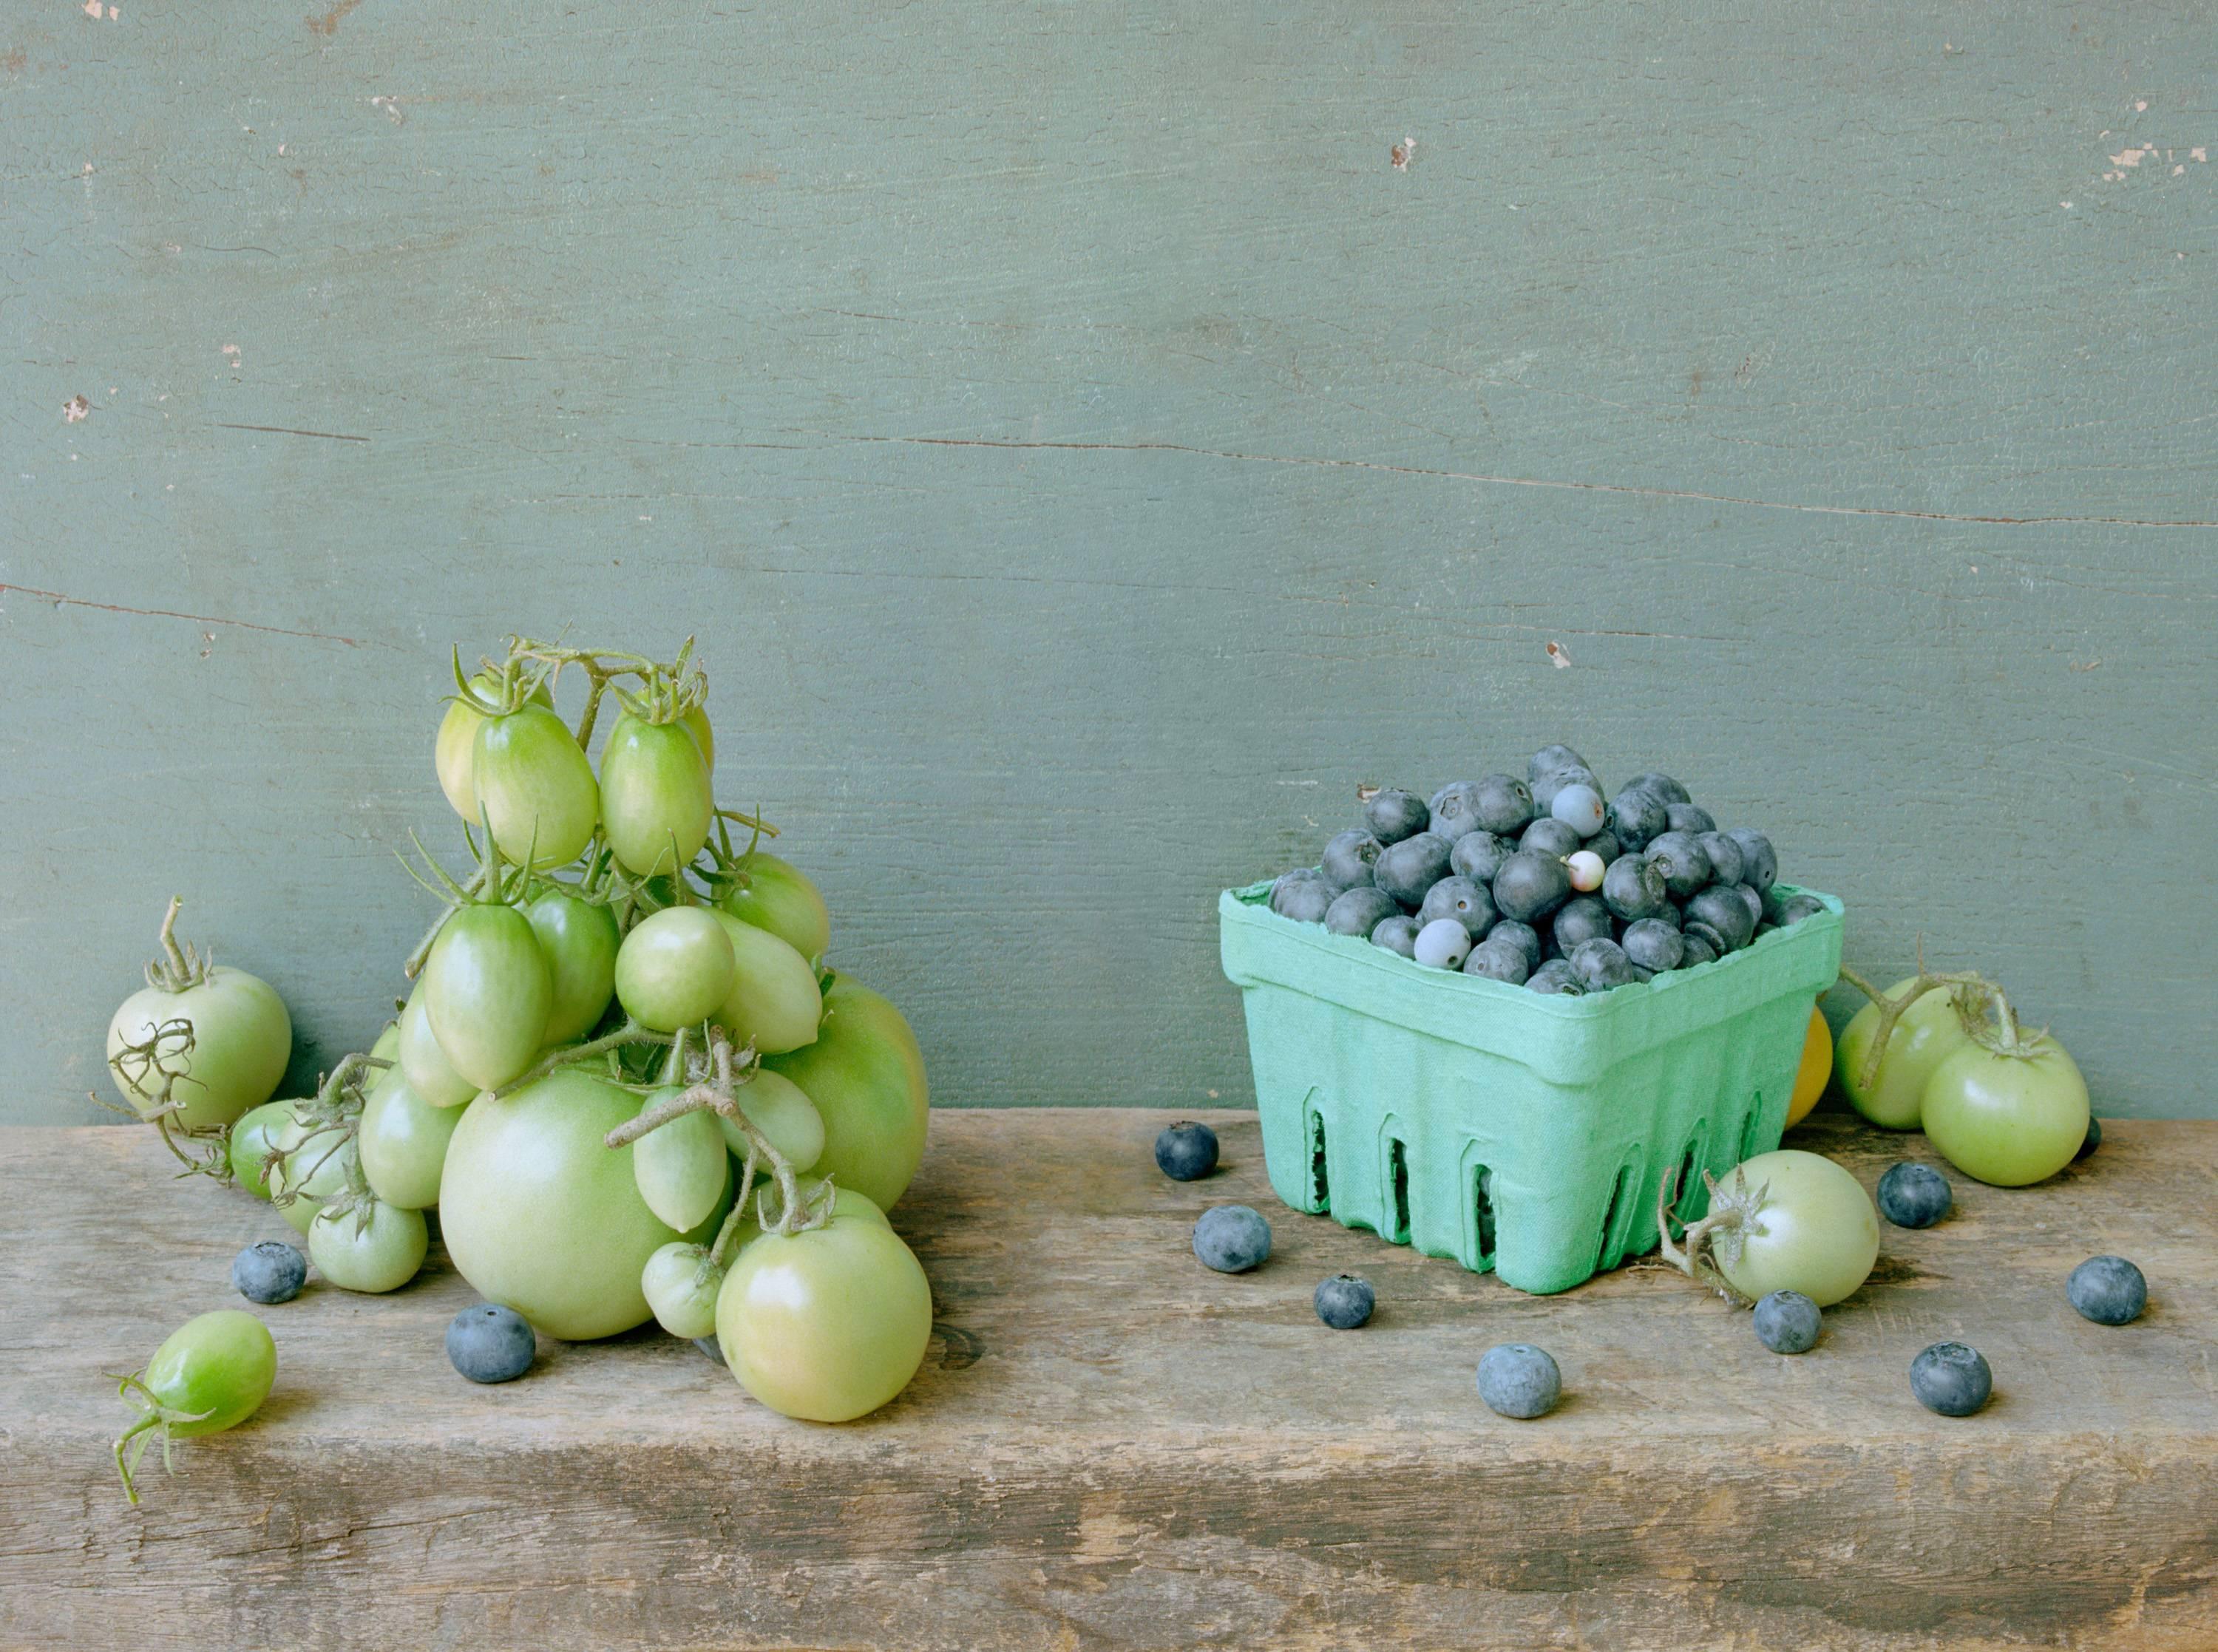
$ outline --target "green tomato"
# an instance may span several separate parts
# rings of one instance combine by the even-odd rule
[[[713,775],[716,754],[716,745],[712,727],[703,707],[697,704],[686,711],[679,720],[692,733],[707,766]]]
[[[271,1195],[264,1164],[276,1135],[294,1125],[294,1099],[269,1102],[250,1111],[232,1124],[226,1145],[228,1163],[236,1183],[259,1198],[268,1200]]]
[[[530,919],[512,906],[474,904],[458,907],[443,926],[425,962],[418,991],[433,1034],[456,1073],[481,1090],[494,1090],[514,1080],[530,1067],[546,1042],[553,1002],[553,976]]]
[[[734,975],[730,991],[713,1017],[739,1047],[752,1043],[763,1055],[788,1052],[815,1042],[824,1007],[815,970],[800,953],[772,933],[745,923],[717,907],[710,914],[722,927],[734,955]]]
[[[1753,1301],[1780,1289],[1799,1291],[1822,1307],[1838,1302],[1863,1284],[1876,1260],[1880,1239],[1878,1216],[1870,1197],[1850,1172],[1831,1160],[1802,1150],[1782,1149],[1750,1158],[1719,1182],[1709,1214],[1737,1213],[1739,1223],[1721,1225],[1713,1237],[1713,1256],[1727,1284]]]
[[[397,1061],[400,1039],[399,1024],[397,1018],[387,1023],[368,1052],[375,1061]]]
[[[656,1250],[642,1271],[641,1289],[658,1323],[669,1333],[692,1340],[706,1337],[716,1329],[716,1302],[725,1271],[710,1263],[708,1247],[676,1241]]]
[[[842,1186],[860,1191],[882,1209],[890,1209],[905,1191],[923,1155],[928,1118],[928,1088],[922,1055],[906,1021],[888,1000],[843,974],[823,996],[824,1010],[818,1038],[802,1049],[769,1058],[764,1065],[794,1081],[813,1103],[826,1129],[826,1146],[815,1168]]]
[[[774,1221],[780,1207],[774,1178],[765,1173],[748,1198],[746,1210],[734,1228],[733,1255],[764,1234],[760,1222],[760,1202],[766,1195]],[[833,1186],[833,1210],[837,1217],[869,1221],[891,1228],[883,1211],[865,1196],[850,1188]],[[812,1209],[818,1203],[826,1182],[820,1177],[804,1176],[796,1178],[796,1191],[802,1206]]]
[[[640,1111],[639,1098],[590,1070],[573,1066],[526,1085],[507,1098],[483,1097],[466,1111],[446,1154],[439,1205],[443,1237],[456,1269],[483,1297],[514,1309],[543,1332],[567,1340],[592,1340],[627,1331],[651,1316],[641,1287],[642,1269],[655,1250],[681,1237],[699,1244],[713,1238],[722,1210],[694,1232],[680,1234],[656,1219],[637,1191],[631,1146],[610,1150],[602,1138]]]
[[[715,816],[709,765],[693,733],[683,722],[649,725],[627,715],[619,717],[611,729],[599,766],[603,830],[609,846],[623,869],[639,876],[676,872],[691,864],[706,844]]]
[[[757,850],[741,857],[734,869],[734,879],[720,898],[721,907],[743,921],[777,935],[808,960],[821,960],[829,944],[828,913],[821,894],[811,880],[790,863],[768,851]]]
[[[1836,1045],[1835,1070],[1844,1094],[1863,1117],[1884,1128],[1907,1130],[1919,1127],[1921,1099],[1926,1081],[1941,1061],[1969,1042],[1958,1016],[1953,990],[1943,987],[1922,995],[1899,1019],[1880,1062],[1876,1080],[1867,1088],[1863,1080],[1880,1007],[1868,1003],[1851,1018]],[[1899,1001],[1914,983],[1914,976],[1895,983],[1885,994],[1890,1001]]]
[[[824,1123],[808,1097],[784,1075],[761,1067],[735,1093],[740,1110],[796,1172],[812,1170],[822,1155],[826,1139]],[[749,1143],[736,1121],[715,1116],[729,1152],[744,1161]]]
[[[338,1213],[321,1211],[310,1225],[307,1236],[310,1259],[329,1283],[351,1291],[376,1294],[394,1290],[413,1278],[423,1265],[428,1248],[428,1227],[421,1210],[403,1210],[375,1199],[362,1208]]]
[[[427,1016],[421,983],[405,1006],[398,1024],[399,1041],[398,1061],[412,1089],[430,1105],[444,1108],[462,1106],[479,1094],[480,1087],[458,1073],[438,1043]]]
[[[641,1197],[656,1217],[675,1230],[684,1232],[700,1225],[714,1210],[728,1205],[731,1179],[729,1157],[714,1112],[699,1111],[681,1115],[641,1136],[631,1147],[635,1179]],[[681,1093],[681,1086],[670,1086],[647,1097],[647,1106]]]
[[[268,1184],[281,1214],[295,1230],[305,1234],[325,1202],[345,1190],[350,1169],[357,1160],[356,1142],[338,1125],[313,1129],[295,1117],[270,1135],[273,1146],[284,1149],[285,1160],[269,1173]]]
[[[404,1210],[418,1210],[436,1204],[446,1149],[464,1109],[431,1106],[415,1093],[400,1067],[387,1069],[369,1090],[358,1128],[357,1151],[371,1191],[385,1203]]]
[[[519,865],[530,856],[535,869],[561,867],[577,858],[592,836],[598,816],[598,794],[591,765],[567,725],[547,706],[528,704],[513,713],[484,720],[474,735],[472,762],[475,798],[471,818],[482,807],[501,854]]]
[[[2071,1163],[2086,1136],[2090,1116],[2089,1095],[2083,1076],[2060,1043],[2040,1036],[2010,1050],[1995,1050],[1973,1041],[1943,1060],[1928,1080],[1923,1097],[1924,1129],[1933,1145],[1951,1164],[1978,1180],[1999,1186],[2021,1186],[2044,1180]]]
[[[703,1021],[717,1010],[732,991],[735,969],[733,950],[722,927],[706,908],[678,906],[649,915],[624,937],[616,960],[615,991],[627,1014],[649,1029],[667,1033]]]
[[[458,696],[449,698],[435,740],[435,765],[441,788],[449,803],[464,820],[474,826],[478,820],[474,776],[474,752],[476,733],[487,718],[469,702]],[[499,681],[493,674],[481,671],[471,679],[471,686],[490,698],[499,693]],[[534,702],[551,708],[554,701],[548,687],[542,681],[529,697]]]
[[[836,1216],[827,1225],[788,1236],[765,1234],[740,1251],[727,1275],[716,1304],[716,1327],[728,1364],[742,1386],[759,1401],[786,1416],[825,1422],[849,1420],[878,1408],[905,1388],[921,1364],[932,1332],[930,1284],[912,1252],[889,1227],[865,1218]]]
[[[115,1460],[130,1502],[139,1502],[132,1476],[140,1453],[152,1439],[170,1440],[211,1435],[235,1426],[254,1414],[271,1390],[276,1370],[275,1342],[262,1321],[241,1310],[218,1310],[192,1318],[166,1338],[143,1370],[123,1381],[122,1392],[141,1408],[142,1417],[115,1444]]]
[[[175,993],[150,986],[129,995],[111,1018],[106,1043],[111,1075],[122,1098],[144,1117],[151,1117],[160,1099],[166,1075],[175,1075],[170,1098],[184,1105],[174,1120],[189,1130],[226,1124],[270,1098],[285,1072],[291,1053],[292,1030],[288,1013],[275,990],[256,975],[220,965],[208,967],[204,981]],[[146,1055],[125,1054],[129,1046],[152,1047]],[[189,1028],[189,1040],[183,1029],[162,1030],[181,1022]]]
[[[621,939],[615,915],[609,906],[584,900],[551,881],[543,885],[524,909],[551,970],[552,1005],[545,1035],[548,1043],[568,1043],[593,1029],[605,1012],[614,991],[614,967]]]

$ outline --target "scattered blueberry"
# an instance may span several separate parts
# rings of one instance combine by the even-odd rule
[[[1272,1233],[1267,1221],[1251,1207],[1223,1204],[1205,1211],[1193,1227],[1192,1242],[1194,1255],[1207,1266],[1220,1272],[1241,1272],[1254,1269],[1271,1256]]]
[[[1673,803],[1686,803],[1691,801],[1688,788],[1669,775],[1659,771],[1649,771],[1634,777],[1626,783],[1626,789],[1638,789],[1650,792],[1668,806]]]
[[[1614,935],[1612,919],[1605,902],[1594,894],[1578,894],[1569,900],[1554,915],[1551,928],[1557,951],[1569,957],[1581,943],[1594,939],[1612,939]]]
[[[1953,1204],[1953,1191],[1947,1179],[1929,1166],[1908,1160],[1892,1165],[1882,1175],[1877,1185],[1876,1203],[1880,1214],[1894,1225],[1907,1228],[1925,1228],[1933,1226],[1948,1215]]]
[[[1473,947],[1462,966],[1462,973],[1492,979],[1512,986],[1525,985],[1531,971],[1524,950],[1516,942],[1490,938]]]
[[[1484,936],[1495,922],[1498,914],[1486,886],[1467,877],[1452,876],[1441,879],[1428,891],[1416,915],[1421,926],[1442,918],[1452,918],[1460,922],[1474,942]]]
[[[1959,1342],[1945,1341],[1931,1345],[1920,1352],[1912,1362],[1910,1375],[1912,1394],[1927,1408],[1945,1416],[1960,1417],[1971,1415],[1985,1406],[1992,1395],[1992,1373],[1986,1359],[1977,1350]]]
[[[530,1323],[512,1309],[491,1303],[480,1303],[457,1313],[445,1334],[445,1350],[456,1371],[472,1382],[488,1384],[511,1381],[525,1374],[536,1358],[536,1339]]]
[[[306,1282],[307,1260],[297,1247],[279,1241],[263,1241],[243,1249],[235,1259],[231,1270],[232,1283],[244,1297],[258,1304],[273,1305],[291,1301],[300,1294]]]
[[[1744,869],[1741,881],[1762,893],[1775,881],[1777,871],[1777,858],[1772,845],[1763,833],[1749,828],[1735,828],[1726,833],[1741,847],[1744,856]]]
[[[1774,1290],[1757,1302],[1753,1311],[1754,1329],[1759,1340],[1771,1352],[1786,1355],[1800,1354],[1815,1346],[1820,1333],[1822,1317],[1818,1305],[1806,1295],[1792,1290]]]
[[[1550,772],[1564,768],[1588,770],[1586,761],[1568,746],[1555,744],[1543,747],[1528,760],[1527,781],[1533,782]]]
[[[2091,1115],[2087,1134],[2074,1156],[2075,1161],[2085,1159],[2098,1148],[2103,1136],[2099,1119]]]
[[[1710,831],[1697,834],[1696,839],[1709,858],[1715,881],[1721,884],[1737,886],[1740,884],[1745,858],[1738,843],[1723,832]]]
[[[1270,900],[1271,910],[1297,922],[1321,922],[1335,896],[1335,890],[1319,873],[1288,874],[1274,884]]]
[[[1405,914],[1398,914],[1384,919],[1372,931],[1370,937],[1372,944],[1414,959],[1416,937],[1420,928],[1416,919]]]
[[[1667,805],[1667,821],[1670,831],[1688,832],[1697,836],[1717,832],[1714,818],[1705,809],[1690,802],[1678,801]]]
[[[2067,1282],[2066,1295],[2072,1306],[2082,1316],[2096,1323],[2111,1326],[2124,1325],[2139,1317],[2147,1305],[2147,1282],[2139,1266],[2122,1258],[2106,1255],[2091,1258],[2075,1267]]]
[[[1445,917],[1425,922],[1418,932],[1414,944],[1413,957],[1420,965],[1445,969],[1459,969],[1471,952],[1473,944],[1470,931],[1458,918]]]
[[[1452,846],[1448,839],[1429,830],[1386,847],[1373,865],[1373,882],[1407,908],[1417,907],[1432,885],[1450,873],[1448,864]]]
[[[1547,854],[1561,858],[1576,851],[1581,845],[1582,840],[1574,826],[1551,815],[1545,815],[1530,823],[1520,838],[1518,848]]]
[[[1613,939],[1597,938],[1583,941],[1566,956],[1584,991],[1597,993],[1636,981],[1633,964],[1621,946]]]
[[[1606,818],[1605,804],[1599,792],[1591,786],[1582,783],[1566,786],[1555,794],[1549,808],[1552,817],[1574,828],[1582,840],[1602,830]]]
[[[1368,936],[1385,920],[1400,914],[1400,906],[1391,894],[1367,884],[1348,888],[1333,899],[1323,918],[1325,927],[1333,933],[1348,936]]]
[[[1513,945],[1523,953],[1528,970],[1540,968],[1543,959],[1545,950],[1542,939],[1534,927],[1524,922],[1505,919],[1496,923],[1489,933],[1489,941]]]
[[[1480,827],[1486,832],[1502,836],[1521,832],[1533,816],[1533,799],[1528,784],[1509,775],[1497,773],[1484,777],[1477,784],[1477,816]]]
[[[1324,1278],[1317,1287],[1312,1299],[1315,1309],[1322,1322],[1333,1328],[1344,1330],[1361,1327],[1372,1318],[1375,1305],[1375,1292],[1371,1284],[1359,1277],[1343,1273]]]
[[[1369,887],[1374,880],[1372,869],[1384,846],[1375,836],[1366,831],[1350,829],[1333,835],[1324,846],[1319,867],[1326,880],[1341,892],[1357,887]]]
[[[1661,870],[1671,896],[1682,901],[1710,884],[1713,875],[1713,866],[1694,834],[1675,830],[1666,832],[1651,839],[1642,852],[1645,858]]]
[[[1155,1160],[1164,1174],[1175,1181],[1192,1182],[1209,1174],[1218,1163],[1219,1144],[1214,1129],[1205,1123],[1191,1120],[1176,1122],[1162,1129],[1154,1144]]]
[[[1615,916],[1629,923],[1659,915],[1669,904],[1669,891],[1663,869],[1637,853],[1628,853],[1613,863],[1607,868],[1602,890],[1605,903]]]
[[[1479,789],[1474,782],[1455,782],[1440,789],[1430,800],[1430,832],[1451,843],[1466,833],[1481,828]]]
[[[1377,793],[1365,806],[1365,820],[1371,832],[1382,845],[1392,845],[1426,830],[1429,823],[1429,812],[1424,801],[1405,789],[1388,789]]]
[[[1501,915],[1526,924],[1548,915],[1566,900],[1571,893],[1570,875],[1560,857],[1532,849],[1521,849],[1504,861],[1496,877],[1493,891],[1495,903]]]
[[[1656,837],[1668,830],[1668,803],[1651,791],[1628,786],[1613,800],[1608,811],[1608,825],[1626,853],[1639,853]]]
[[[1482,1357],[1478,1365],[1477,1385],[1481,1399],[1490,1409],[1508,1418],[1531,1419],[1544,1415],[1556,1406],[1562,1392],[1560,1373],[1555,1360],[1543,1350],[1527,1344],[1506,1344],[1490,1348]]]
[[[1450,864],[1453,874],[1490,884],[1502,860],[1515,851],[1519,845],[1507,837],[1483,830],[1465,834],[1455,840],[1451,853]]]
[[[1684,958],[1684,940],[1677,929],[1658,918],[1643,919],[1626,925],[1619,943],[1634,965],[1652,971],[1666,971],[1677,968]]]

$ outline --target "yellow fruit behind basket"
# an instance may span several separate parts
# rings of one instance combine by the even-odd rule
[[[1824,1092],[1833,1065],[1833,1043],[1830,1029],[1821,1012],[1813,1007],[1785,1125],[1790,1128],[1806,1117],[1814,1108]]]

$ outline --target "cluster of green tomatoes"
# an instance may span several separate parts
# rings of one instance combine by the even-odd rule
[[[434,1206],[449,1258],[477,1291],[563,1340],[607,1338],[654,1318],[673,1334],[716,1344],[747,1391],[784,1414],[828,1422],[865,1414],[900,1393],[920,1364],[931,1333],[931,1293],[920,1265],[884,1218],[920,1161],[928,1115],[926,1072],[910,1028],[886,999],[824,968],[829,917],[811,880],[760,845],[775,829],[715,801],[714,739],[690,641],[672,661],[512,639],[504,657],[456,681],[434,746],[438,781],[462,821],[475,866],[458,879],[425,855],[418,879],[445,907],[403,968],[412,989],[371,1049],[344,1057],[310,1097],[270,1101],[290,1058],[291,1024],[274,989],[177,941],[173,901],[147,985],[116,1012],[107,1043],[118,1088],[188,1161],[276,1202],[329,1284],[372,1293],[399,1288],[424,1265]],[[555,696],[575,685],[582,702],[566,722]]]

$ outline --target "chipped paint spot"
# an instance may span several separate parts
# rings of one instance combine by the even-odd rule
[[[2147,148],[2128,147],[2116,154],[2110,155],[2110,159],[2114,166],[2128,170],[2137,168],[2144,158],[2151,152]]]
[[[381,109],[395,127],[405,125],[406,118],[400,107],[400,99],[391,95],[373,96],[369,101],[372,108]]]
[[[65,423],[72,424],[83,421],[89,417],[92,408],[88,398],[80,393],[64,405],[62,411]]]
[[[1412,137],[1405,135],[1402,142],[1390,147],[1390,160],[1394,170],[1408,171],[1417,141]]]
[[[308,17],[304,20],[310,31],[328,37],[334,35],[339,22],[361,4],[363,0],[338,0],[322,18]]]
[[[2137,100],[2134,106],[2136,112],[2146,112],[2148,108],[2148,103],[2147,100]]]
[[[2196,146],[2190,149],[2190,159],[2196,163],[2207,163],[2209,158],[2207,146]]]
[[[2062,209],[2070,210],[2073,208],[2073,202],[2068,200],[2060,201],[2060,206]]]
[[[2186,169],[2184,164],[2175,164],[2172,170],[2172,176],[2183,176]]]
[[[1558,669],[1567,669],[1571,665],[1572,660],[1568,652],[1560,642],[1551,640],[1545,645],[1545,652],[1553,665]]]
[[[85,0],[83,9],[85,14],[96,20],[99,20],[103,15],[103,6],[101,0]]]

